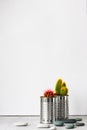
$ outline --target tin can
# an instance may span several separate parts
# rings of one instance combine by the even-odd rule
[[[54,113],[53,111],[54,105],[54,97],[47,97],[41,96],[40,99],[40,123],[50,123],[48,124],[53,123],[54,114],[53,116]]]
[[[56,121],[57,120],[61,120],[68,119],[68,115],[69,111],[68,106],[68,96],[56,96],[54,102],[54,106],[53,110],[54,112],[54,120]]]

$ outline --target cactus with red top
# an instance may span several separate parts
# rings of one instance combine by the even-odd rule
[[[44,92],[44,97],[54,97],[54,92],[51,90],[49,89]]]

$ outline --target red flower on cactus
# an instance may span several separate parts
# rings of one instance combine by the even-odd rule
[[[53,91],[49,89],[50,90],[46,90],[44,93],[44,96],[47,97],[54,97],[54,92]]]

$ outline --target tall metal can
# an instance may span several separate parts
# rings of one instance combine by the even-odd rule
[[[47,97],[41,96],[40,99],[40,123],[53,123],[54,114],[53,110],[54,106],[54,97]]]
[[[54,105],[53,112],[54,110],[54,118],[55,122],[57,120],[63,120],[68,118],[69,112],[69,110],[68,106],[69,108],[68,103],[68,96],[55,96]]]

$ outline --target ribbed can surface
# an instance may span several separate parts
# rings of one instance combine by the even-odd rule
[[[54,118],[55,122],[57,120],[62,120],[63,118],[63,120],[68,118],[69,111],[68,106],[68,96],[56,96],[54,102],[54,109],[53,107],[54,114]]]
[[[41,96],[40,99],[40,123],[53,123],[54,114],[53,116],[54,111],[53,113],[54,109],[53,111],[54,105],[54,97],[45,97]]]

